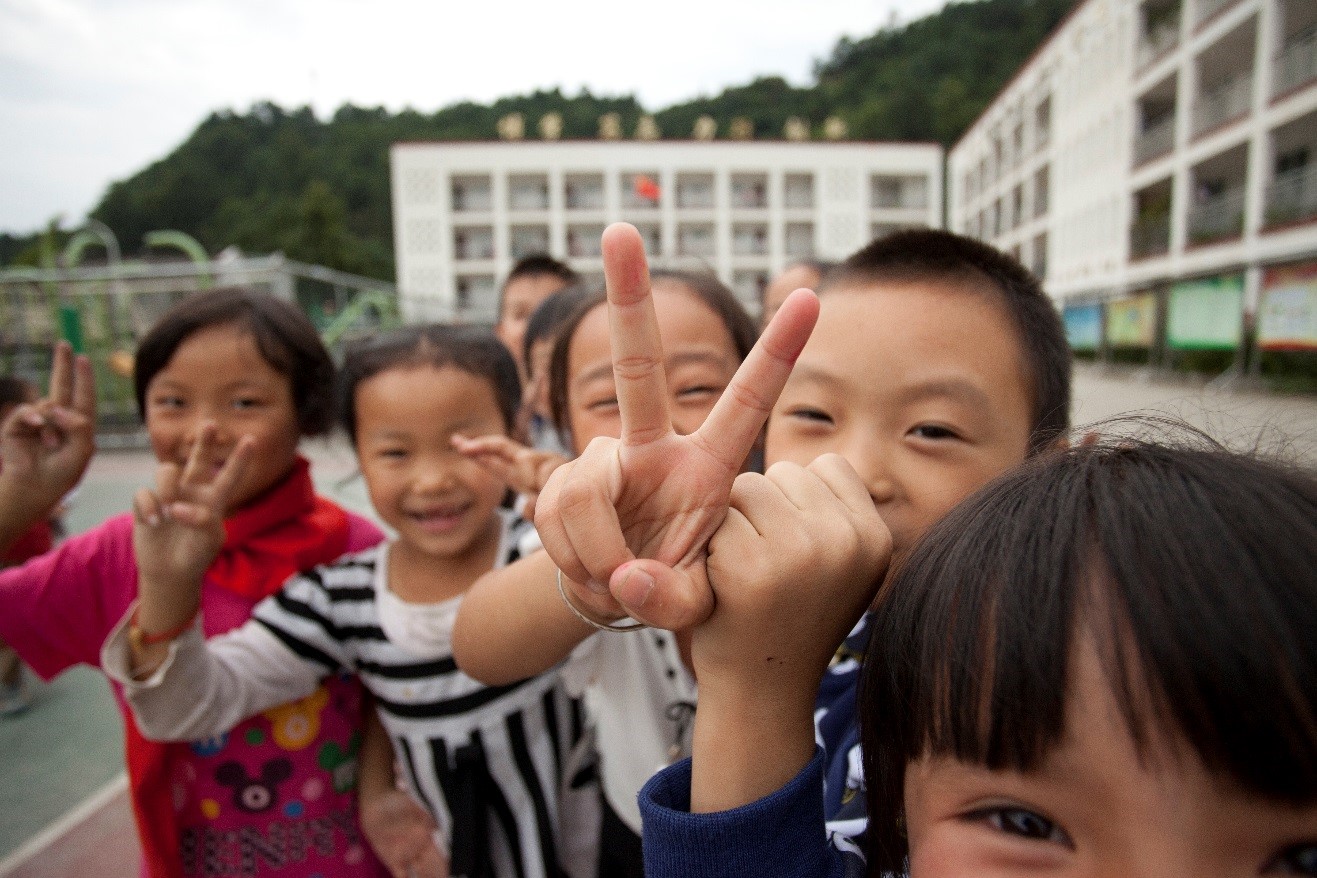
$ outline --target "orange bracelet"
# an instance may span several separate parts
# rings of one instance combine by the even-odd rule
[[[141,629],[138,622],[139,605],[134,611],[128,627],[128,637],[133,647],[139,651],[144,647],[161,643],[169,642],[176,639],[188,630],[195,622],[200,612],[200,608],[185,622],[168,631],[152,634],[148,634]]]

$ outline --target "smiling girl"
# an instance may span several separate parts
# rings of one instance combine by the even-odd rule
[[[564,763],[578,736],[575,705],[561,693],[556,675],[544,675],[489,688],[456,669],[448,642],[453,619],[468,587],[481,574],[515,560],[528,523],[500,508],[506,485],[453,448],[454,436],[508,433],[520,401],[515,362],[490,332],[434,326],[401,330],[347,354],[339,396],[342,424],[355,444],[372,506],[397,536],[385,544],[292,578],[278,594],[256,606],[251,622],[229,635],[206,643],[192,629],[170,643],[143,644],[117,632],[106,645],[106,664],[121,682],[145,733],[161,739],[192,739],[220,733],[247,717],[312,691],[326,678],[354,671],[371,691],[411,794],[429,809],[439,828],[438,845],[450,854],[452,875],[560,876],[559,787]],[[142,590],[140,612],[174,628],[194,615],[199,585],[195,573],[217,544],[214,510],[245,481],[244,461],[231,459],[215,472],[204,445],[178,474],[137,497],[136,541],[162,561]]]

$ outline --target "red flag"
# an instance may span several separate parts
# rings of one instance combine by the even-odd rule
[[[657,203],[660,198],[661,191],[657,182],[649,176],[643,175],[636,175],[634,179],[634,191],[637,196],[646,200]]]

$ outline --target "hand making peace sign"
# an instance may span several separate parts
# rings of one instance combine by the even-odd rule
[[[731,488],[816,321],[819,301],[807,290],[792,292],[732,380],[703,425],[691,435],[677,435],[670,419],[663,356],[642,240],[634,227],[617,223],[605,230],[602,242],[614,371],[621,422],[621,439],[595,438],[576,460],[557,469],[539,497],[535,520],[545,548],[572,584],[576,602],[608,618],[629,613],[644,622],[671,629],[687,628],[702,621],[712,609],[713,597],[705,564],[709,541],[726,516]]]

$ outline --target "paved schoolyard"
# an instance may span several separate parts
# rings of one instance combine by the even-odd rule
[[[103,678],[94,669],[74,669],[42,688],[27,714],[0,721],[0,878],[134,874],[135,856],[132,824],[122,787],[122,738],[118,716]],[[1179,417],[1237,446],[1283,450],[1317,467],[1317,397],[1292,397],[1240,392],[1216,385],[1187,382],[1169,383],[1145,372],[1078,367],[1073,420],[1079,425],[1135,410]],[[93,463],[67,522],[76,533],[128,508],[133,490],[150,480],[154,462],[148,452],[102,452]],[[366,510],[365,496],[351,454],[343,443],[313,442],[305,446],[320,490],[354,508]]]

